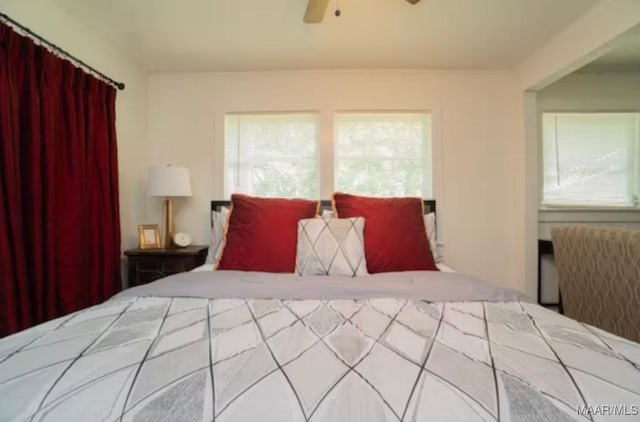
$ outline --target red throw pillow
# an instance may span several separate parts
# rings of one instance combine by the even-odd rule
[[[364,234],[365,254],[368,272],[373,273],[397,271],[426,270],[438,271],[434,261],[425,229],[423,214],[423,202],[421,198],[378,198],[358,196],[341,193],[334,193],[333,198],[334,210],[338,218],[365,217]]]
[[[231,198],[231,211],[222,256],[216,269],[225,270],[258,271],[279,273],[294,272],[297,246],[297,226],[299,220],[316,217],[320,202],[300,199],[284,199],[258,198],[234,193]]]

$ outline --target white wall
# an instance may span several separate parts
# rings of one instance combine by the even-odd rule
[[[539,113],[546,111],[640,111],[640,73],[574,73],[561,79],[538,93],[538,109]],[[587,211],[548,209],[538,211],[538,234],[540,239],[549,239],[551,227],[557,225],[575,224],[602,225],[635,229],[640,229],[640,210],[631,211],[627,210],[607,211]]]
[[[448,263],[455,268],[501,285],[531,292],[531,286],[524,286],[524,196],[521,189],[524,184],[523,98],[514,74],[510,72],[469,72],[336,70],[332,71],[245,72],[196,74],[156,74],[150,76],[148,104],[149,164],[170,164],[190,166],[194,196],[176,202],[176,229],[191,232],[195,242],[208,243],[208,212],[210,199],[223,199],[224,115],[229,112],[250,111],[283,111],[304,110],[320,112],[321,161],[332,161],[332,112],[342,110],[428,110],[432,111],[435,174],[434,189],[438,205],[439,241],[444,244],[443,252]],[[149,223],[161,222],[159,200],[149,199]],[[324,171],[322,198],[328,198],[332,192],[332,175]]]
[[[633,110],[640,111],[640,73],[573,73],[561,79],[538,92],[538,106],[541,111],[548,110],[588,111],[601,110],[618,110],[626,111]]]
[[[122,240],[123,249],[137,245],[137,225],[145,220],[145,183],[147,167],[146,123],[147,115],[147,74],[115,48],[49,0],[0,0],[0,10],[22,24],[47,39],[57,44],[74,55],[116,80],[124,82],[127,88],[123,91],[118,91],[116,105],[116,125],[118,141],[119,177]]]
[[[614,48],[618,37],[640,25],[640,0],[602,0],[557,34],[522,61],[516,68],[522,88],[526,90],[539,90],[569,74]]]
[[[50,0],[0,0],[1,10],[111,76],[128,84],[126,90],[118,93],[117,119],[120,171],[120,200],[123,248],[137,245],[136,224],[160,222],[160,202],[146,197],[146,170],[149,164],[175,163],[191,166],[195,197],[178,203],[178,228],[192,233],[197,242],[206,243],[208,200],[222,197],[223,117],[228,111],[309,110],[321,112],[323,160],[332,160],[331,117],[333,110],[358,109],[429,109],[433,112],[436,173],[435,190],[439,210],[440,238],[448,262],[457,269],[535,295],[535,271],[537,187],[537,101],[540,108],[612,107],[637,107],[638,75],[574,75],[548,87],[537,96],[522,90],[542,87],[614,46],[611,40],[640,23],[640,3],[636,0],[604,0],[527,58],[512,72],[360,71],[320,71],[150,75]],[[330,196],[332,175],[325,171],[322,196]]]
[[[640,111],[640,73],[574,73],[561,79],[538,92],[538,116],[545,111]],[[605,226],[640,230],[640,210],[599,210],[539,209],[538,214],[537,237],[541,239],[551,239],[550,231],[552,227],[571,225]],[[543,301],[557,304],[558,298],[558,278],[555,263],[551,260],[544,260],[542,266]],[[538,136],[538,152],[541,152],[541,140]],[[540,178],[540,164],[536,177]]]
[[[602,0],[520,62],[515,69],[522,90],[526,91],[524,104],[523,121],[525,168],[524,184],[522,190],[524,197],[523,223],[524,229],[523,241],[525,246],[524,262],[526,293],[535,294],[537,287],[537,238],[539,237],[536,217],[539,200],[539,149],[538,92],[542,89],[616,47],[617,39],[640,25],[640,0]],[[561,93],[554,91],[561,86],[557,85],[546,93],[552,95]],[[558,289],[552,288],[546,290],[553,291]],[[564,99],[569,100],[573,94]]]

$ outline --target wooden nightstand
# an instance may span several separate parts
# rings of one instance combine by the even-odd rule
[[[204,264],[207,254],[208,246],[200,245],[193,245],[184,248],[166,249],[133,249],[127,250],[123,253],[128,257],[128,279],[129,287],[145,284],[163,277],[182,272],[189,271],[198,266]]]

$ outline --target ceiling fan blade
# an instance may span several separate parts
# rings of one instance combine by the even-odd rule
[[[413,5],[417,4],[420,0],[406,0]]]
[[[323,20],[329,1],[330,0],[308,0],[308,4],[303,20],[306,23],[319,23]]]

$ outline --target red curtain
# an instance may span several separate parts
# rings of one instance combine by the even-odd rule
[[[0,22],[0,337],[42,322],[103,301],[120,289],[120,241],[117,155],[115,125],[115,89],[39,46]]]

